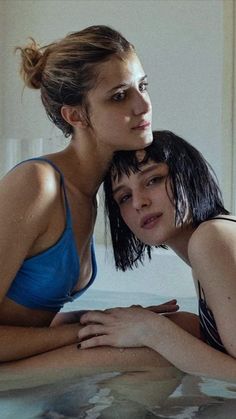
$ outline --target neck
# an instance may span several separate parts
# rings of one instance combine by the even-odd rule
[[[167,243],[164,243],[173,250],[184,262],[190,266],[190,264],[188,254],[188,247],[189,241],[191,237],[195,230],[191,225],[187,225],[189,226],[184,226],[179,228],[179,234],[177,235]]]
[[[96,194],[102,182],[113,156],[113,153],[106,153],[104,149],[102,153],[97,147],[95,143],[92,147],[83,147],[83,144],[79,144],[73,143],[73,139],[68,148],[68,152],[74,160],[76,165],[78,169],[78,177],[80,188],[80,190],[89,195],[92,195]],[[75,183],[77,177],[73,176]]]
[[[100,149],[94,141],[90,138],[73,138],[67,148],[60,152],[53,155],[53,160],[58,163],[68,183],[73,187],[89,198],[93,198],[96,194],[102,182],[113,156],[113,151],[108,149],[109,150]]]

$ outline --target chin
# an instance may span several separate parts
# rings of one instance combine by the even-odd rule
[[[140,139],[144,142],[144,145],[145,147],[149,145],[153,142],[153,134],[151,130],[149,134],[148,132],[143,138]]]
[[[144,244],[150,246],[158,246],[160,245],[158,241],[158,244],[157,241],[151,240],[150,238],[150,240],[146,238],[138,236],[138,235],[135,236]]]
[[[158,237],[158,238],[153,235],[155,234],[151,234],[151,237],[139,237],[139,240],[145,244],[145,245],[152,246],[158,246],[163,245],[164,237],[162,241],[162,237]]]
[[[153,138],[152,131],[150,134],[146,134],[144,137],[144,135],[142,136],[138,139],[137,140],[137,147],[133,148],[136,149],[141,149],[145,148],[153,142]],[[136,141],[135,142],[136,144]]]

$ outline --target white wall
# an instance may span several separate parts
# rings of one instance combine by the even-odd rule
[[[2,138],[3,134],[3,122],[4,120],[3,113],[4,105],[3,107],[4,102],[3,98],[4,74],[4,61],[5,55],[4,51],[5,45],[5,31],[4,20],[6,4],[3,0],[0,0],[0,6],[1,10],[0,17],[0,37],[1,41],[0,44],[0,74],[2,75],[0,78],[0,99],[1,97],[0,104],[0,139]],[[0,143],[0,151],[1,149],[1,141]]]
[[[224,94],[224,63],[225,59],[224,14],[225,3],[232,5],[231,0],[159,0],[3,0],[4,6],[1,10],[1,17],[5,26],[0,29],[4,34],[4,56],[1,74],[4,103],[1,115],[2,135],[3,141],[14,138],[30,140],[40,138],[51,139],[60,144],[58,132],[47,119],[39,99],[39,92],[26,88],[22,97],[22,83],[17,73],[17,59],[13,54],[14,46],[24,44],[30,35],[42,44],[50,42],[72,31],[78,30],[92,24],[108,24],[121,31],[130,41],[134,43],[144,65],[145,70],[149,77],[151,95],[153,104],[153,128],[170,129],[185,137],[202,151],[215,169],[221,184],[224,188],[232,172],[231,162],[225,163],[224,150],[226,142],[228,146],[228,158],[230,158],[232,145],[230,135],[226,133],[223,123],[224,104],[228,99]],[[103,227],[97,230],[98,239],[102,240]]]
[[[233,36],[231,48],[232,52],[232,67],[233,69],[231,77],[231,86],[233,87],[232,92],[230,97],[232,105],[232,114],[231,125],[233,145],[232,156],[232,180],[231,185],[232,205],[232,209],[235,214],[236,210],[236,0],[233,3],[233,16],[232,20]]]

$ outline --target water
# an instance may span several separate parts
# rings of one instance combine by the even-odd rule
[[[95,376],[63,381],[57,384],[40,386],[35,388],[0,392],[0,419],[61,419],[65,418],[70,419],[80,418],[85,419],[144,419],[149,418],[200,419],[236,419],[236,386],[228,383],[182,374],[173,367],[165,367],[156,372],[109,373],[99,374]],[[144,293],[117,293],[94,290],[89,290],[78,302],[68,305],[66,309],[104,308],[111,306],[137,304],[149,305],[158,304],[168,300],[168,297],[158,298],[157,296]],[[181,309],[196,312],[197,308],[195,298],[179,298]]]

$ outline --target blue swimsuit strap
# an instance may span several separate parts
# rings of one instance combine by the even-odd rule
[[[59,174],[60,176],[60,183],[63,189],[65,199],[66,215],[66,225],[67,227],[72,225],[70,209],[67,196],[65,185],[64,176],[63,174],[57,166],[50,160],[46,158],[42,157],[32,157],[34,158],[30,158],[19,163],[14,167],[16,167],[21,164],[30,161],[44,161],[51,165]]]

